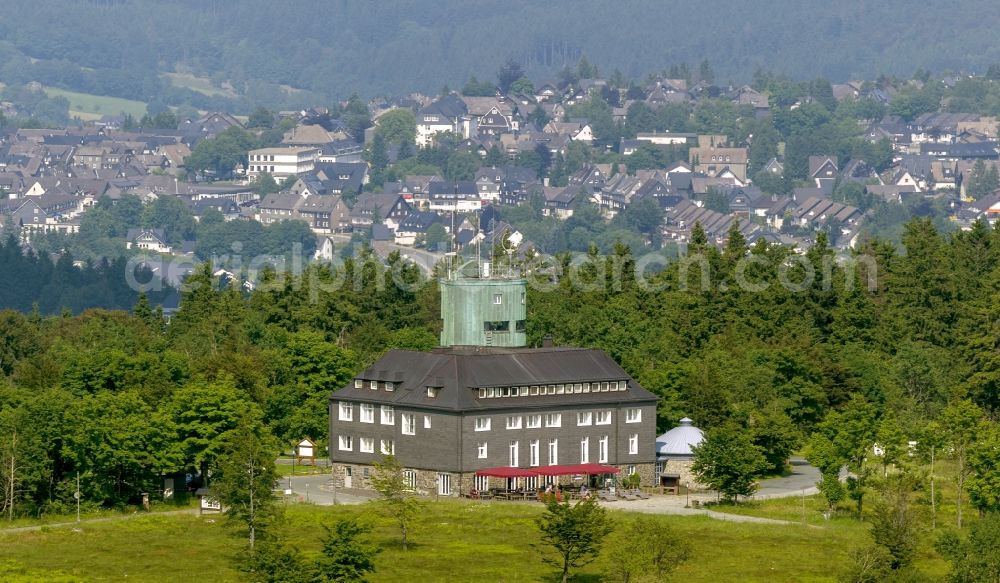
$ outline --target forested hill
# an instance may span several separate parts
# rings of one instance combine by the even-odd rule
[[[542,78],[585,55],[606,74],[617,68],[626,75],[638,76],[684,62],[694,67],[707,57],[719,81],[747,79],[759,67],[801,78],[827,77],[834,81],[890,74],[909,75],[919,68],[979,71],[1000,60],[994,29],[1000,17],[1000,4],[994,0],[889,0],[877,1],[771,0],[755,8],[734,0],[636,0],[616,3],[599,0],[513,0],[500,4],[478,0],[420,0],[373,2],[334,0],[299,0],[293,5],[263,0],[6,0],[6,12],[19,17],[0,20],[0,81],[10,84],[37,80],[47,85],[153,101],[163,93],[157,73],[180,71],[229,82],[238,93],[256,100],[281,94],[281,85],[309,91],[301,97],[342,98],[355,91],[365,96],[439,90],[443,84],[458,86],[472,75],[491,76],[506,59],[519,60],[531,77]]]

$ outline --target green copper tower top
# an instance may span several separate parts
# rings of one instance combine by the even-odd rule
[[[442,346],[476,346],[523,347],[527,345],[526,328],[526,280],[518,278],[464,277],[453,273],[439,281],[441,296],[441,313],[443,324],[440,341]]]

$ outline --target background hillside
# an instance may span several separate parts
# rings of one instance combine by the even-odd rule
[[[364,97],[413,91],[436,92],[445,84],[460,86],[472,74],[491,79],[501,63],[513,57],[534,79],[544,78],[584,55],[606,75],[616,68],[626,75],[639,76],[685,62],[694,67],[707,57],[719,81],[748,79],[757,67],[799,78],[827,77],[833,81],[890,74],[911,75],[917,68],[980,71],[1000,59],[993,32],[1000,21],[1000,3],[990,0],[865,1],[772,0],[755,8],[734,0],[636,0],[612,3],[599,0],[510,1],[499,3],[476,0],[402,0],[373,3],[338,0],[300,0],[292,4],[258,0],[3,0],[4,12],[18,17],[0,19],[0,80],[7,84],[39,81],[47,86],[149,102],[188,103],[201,109],[224,104],[230,109],[248,109],[251,103],[288,106],[344,97],[356,91]]]

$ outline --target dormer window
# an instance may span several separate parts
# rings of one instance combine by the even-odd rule
[[[356,389],[360,389],[363,388],[364,382],[362,379],[355,379],[355,381],[354,385]]]
[[[393,392],[395,388],[394,383],[390,382],[386,382],[385,385],[385,390],[389,392]]]
[[[371,380],[369,384],[369,388],[372,390],[377,390],[378,388],[378,381],[376,380]]]
[[[439,387],[427,387],[426,392],[428,398],[436,398],[440,389]]]

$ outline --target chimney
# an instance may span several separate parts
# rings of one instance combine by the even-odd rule
[[[547,334],[543,337],[542,346],[542,347],[549,348],[554,346],[553,338],[551,334]]]

